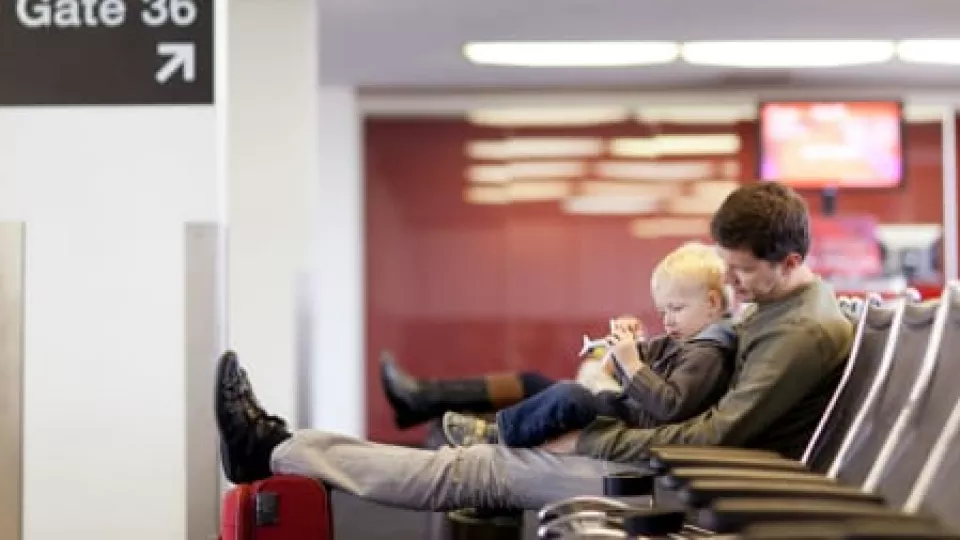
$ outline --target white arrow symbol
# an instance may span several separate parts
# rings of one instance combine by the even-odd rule
[[[192,82],[196,79],[195,62],[195,46],[191,43],[158,43],[157,48],[157,54],[169,58],[155,74],[156,81],[161,84],[168,82],[173,75],[178,69],[182,69],[184,82]]]

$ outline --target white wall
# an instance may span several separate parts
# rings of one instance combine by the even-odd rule
[[[218,7],[218,106],[170,107],[0,108],[0,220],[27,221],[24,440],[24,540],[58,540],[65,538],[167,540],[186,539],[186,375],[184,367],[184,222],[229,220],[227,305],[230,344],[250,371],[263,402],[296,425],[297,329],[295,325],[297,277],[311,268],[313,248],[322,241],[347,254],[320,275],[321,332],[346,336],[347,348],[325,345],[313,362],[324,368],[319,422],[336,430],[359,435],[362,428],[362,265],[358,122],[353,89],[335,89],[324,113],[320,111],[316,1],[302,0],[274,3],[257,0],[233,0]],[[321,140],[318,118],[334,115]],[[315,237],[313,228],[322,214],[326,234]],[[321,169],[321,147],[330,161]],[[339,304],[345,319],[329,310]]]
[[[315,236],[313,242],[313,344],[310,358],[311,370],[309,426],[360,437],[365,436],[365,313],[364,240],[363,230],[364,188],[362,178],[361,118],[355,88],[320,86],[318,95],[319,117],[319,171],[317,178],[319,194],[314,211]]]
[[[0,109],[0,220],[27,220],[24,422],[24,535],[25,540],[58,540],[62,538],[127,538],[167,540],[185,537],[185,393],[183,311],[183,221],[215,219],[215,125],[212,107],[147,107],[143,108],[52,108]]]
[[[317,4],[311,0],[268,2],[261,0],[232,0],[229,4],[227,96],[227,135],[226,146],[229,232],[228,259],[229,342],[247,368],[264,405],[297,424],[296,312],[299,277],[309,266],[310,218],[317,201],[317,89],[318,83]]]

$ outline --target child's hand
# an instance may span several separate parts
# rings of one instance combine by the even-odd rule
[[[616,331],[606,339],[610,345],[603,360],[603,367],[605,371],[612,374],[617,372],[616,363],[619,363],[624,371],[626,376],[631,377],[642,367],[642,361],[638,352],[637,339],[636,334],[620,331]]]
[[[621,316],[611,321],[611,333],[613,334],[622,333],[629,334],[637,338],[642,338],[643,332],[642,324],[638,318],[633,316]]]
[[[615,361],[612,354],[608,352],[602,359],[601,363],[601,367],[604,373],[611,377],[616,378],[616,368]]]

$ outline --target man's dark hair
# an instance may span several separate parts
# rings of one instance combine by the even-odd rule
[[[711,234],[714,241],[725,249],[748,250],[758,259],[773,263],[782,262],[790,253],[796,253],[805,259],[810,245],[810,231],[808,211],[804,200],[794,191],[785,185],[775,182],[755,182],[742,186],[729,195],[714,214],[711,221]]]

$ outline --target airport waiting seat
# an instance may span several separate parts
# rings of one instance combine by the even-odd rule
[[[779,489],[759,483],[710,483],[700,486],[699,491],[712,495],[687,508],[685,513],[694,522],[688,531],[707,530],[716,533],[733,533],[758,523],[745,537],[771,535],[771,521],[816,520],[824,532],[840,530],[853,537],[872,537],[887,522],[886,537],[951,538],[957,533],[941,525],[956,520],[951,511],[958,502],[958,488],[946,478],[960,473],[960,465],[948,458],[956,449],[957,428],[960,423],[960,387],[953,382],[960,374],[960,306],[956,289],[952,285],[945,293],[931,332],[924,332],[924,321],[906,317],[900,336],[929,333],[930,337],[926,353],[913,355],[897,354],[898,360],[876,406],[862,412],[872,417],[853,438],[853,444],[845,460],[838,459],[839,478],[863,479],[859,490],[851,489],[851,485],[823,486],[821,497],[816,486],[786,483]],[[632,534],[643,529],[643,515],[623,519],[624,528]],[[915,340],[906,340],[899,349],[914,349]],[[858,459],[865,454],[875,455],[875,459]],[[870,498],[880,496],[887,507]],[[914,377],[904,377],[908,372],[916,372]],[[695,481],[689,488],[698,491]],[[920,365],[906,369],[905,364]]]
[[[833,399],[825,410],[824,417],[809,444],[802,463],[786,461],[775,453],[744,449],[695,447],[691,449],[683,446],[654,448],[647,454],[652,474],[641,478],[607,478],[604,483],[612,488],[605,491],[610,495],[623,495],[652,494],[654,477],[661,487],[675,489],[695,478],[740,477],[754,475],[788,474],[784,467],[792,469],[798,475],[809,475],[808,463],[827,463],[839,450],[837,441],[855,419],[851,411],[861,408],[875,382],[885,380],[892,369],[899,326],[907,308],[903,299],[882,306],[872,298],[861,309],[850,360]],[[580,497],[549,505],[540,511],[541,525],[547,525],[561,516],[572,521],[577,519],[577,514],[597,517],[596,512],[632,510],[629,503],[612,498]],[[660,462],[661,455],[668,455],[679,462],[675,468]],[[771,470],[758,467],[758,463],[775,467]],[[707,463],[709,467],[684,466],[689,463],[696,465]],[[727,462],[731,467],[717,468]],[[934,312],[929,307],[926,312]]]

